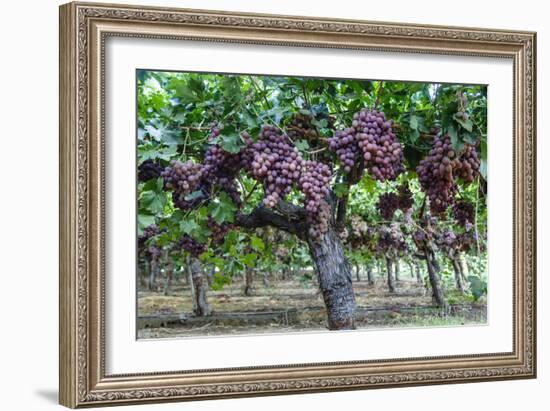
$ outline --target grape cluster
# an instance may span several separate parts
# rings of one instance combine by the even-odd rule
[[[356,131],[352,126],[343,130],[336,131],[335,136],[329,139],[329,148],[335,152],[342,165],[345,172],[349,173],[359,160],[359,149],[356,138]]]
[[[405,253],[407,250],[407,245],[402,231],[399,224],[393,223],[388,226],[383,226],[379,228],[378,235],[378,243],[377,245],[378,251],[385,254],[390,253],[396,254]]]
[[[202,182],[195,188],[194,193],[197,192],[200,194],[197,196],[193,196],[193,198],[188,198],[188,193],[178,190],[172,192],[172,200],[175,207],[184,210],[188,210],[197,208],[201,203],[204,199],[208,197],[208,187]]]
[[[318,138],[318,132],[316,128],[312,123],[313,118],[311,116],[301,113],[297,113],[292,116],[290,123],[287,128],[289,137],[294,140],[305,139],[310,140],[314,140]]]
[[[144,246],[147,241],[148,240],[153,237],[159,234],[160,234],[160,228],[155,224],[151,224],[153,225],[150,225],[145,228],[140,236],[138,236],[138,245],[140,248]]]
[[[214,184],[218,184],[224,180],[233,180],[241,167],[241,158],[239,153],[230,153],[226,151],[218,144],[211,144],[205,153],[204,162],[203,160],[204,170],[203,175],[206,180],[211,182]],[[209,138],[212,140],[217,134],[213,132]],[[216,127],[214,130],[218,130]]]
[[[403,183],[398,189],[398,196],[399,208],[404,212],[411,209],[414,203],[413,194],[409,187],[407,183]]]
[[[428,239],[426,232],[421,229],[418,229],[414,231],[413,235],[413,239],[418,246],[419,244],[419,246],[424,244],[427,243]]]
[[[459,244],[457,236],[452,230],[444,230],[436,235],[436,244],[444,251],[449,254],[450,254],[456,249]]]
[[[459,225],[463,227],[467,227],[474,223],[475,215],[475,209],[473,204],[469,202],[465,201],[457,201],[453,206],[452,210],[453,216]]]
[[[142,162],[138,167],[138,182],[144,182],[148,181],[152,179],[156,179],[160,176],[162,171],[163,171],[163,167],[157,162],[149,159]]]
[[[182,236],[175,246],[176,249],[186,251],[193,257],[197,257],[201,254],[207,250],[207,245],[196,240],[187,234]]]
[[[346,242],[348,240],[350,233],[347,227],[344,227],[338,234],[340,239],[342,242]]]
[[[422,250],[436,234],[435,229],[437,222],[436,218],[426,213],[421,219],[419,223],[420,227],[416,229],[413,233],[412,237],[417,247]]]
[[[219,225],[213,218],[208,218],[207,223],[208,228],[211,233],[210,237],[214,244],[220,244],[224,239],[227,233],[235,228],[233,224],[225,222]]]
[[[453,176],[453,170],[459,167],[459,159],[452,146],[451,141],[449,136],[440,137],[436,136],[431,149],[427,157],[420,162],[416,169],[422,189],[426,192],[430,200],[430,208],[434,213],[439,214],[443,213],[452,202],[457,189]]]
[[[380,194],[379,200],[377,205],[379,212],[383,219],[387,220],[391,220],[395,212],[399,207],[399,198],[397,194],[392,192],[387,193]]]
[[[386,121],[385,114],[374,110],[363,109],[359,112],[354,114],[351,127],[336,132],[334,137],[329,139],[329,148],[335,152],[343,166],[345,172],[349,172],[356,166],[367,168],[370,175],[375,179],[380,181],[393,180],[404,170],[403,163],[403,154],[401,145],[392,130],[392,121]]]
[[[479,174],[480,163],[477,152],[476,147],[472,145],[466,145],[463,151],[460,156],[459,161],[459,166],[456,171],[456,175],[461,178],[467,183],[472,183]]]
[[[348,240],[349,243],[353,249],[357,249],[371,243],[375,233],[375,230],[371,227],[368,226],[367,222],[357,215],[352,215],[350,219],[350,234]]]
[[[368,234],[369,234],[369,227],[366,221],[358,215],[352,215],[350,219],[351,227],[351,233],[353,237],[362,237]]]
[[[320,203],[326,198],[329,193],[329,185],[332,173],[330,167],[323,163],[315,161],[306,161],[302,169],[302,172],[299,178],[299,184],[300,190],[305,194],[305,205],[306,211],[315,212],[319,209]]]
[[[194,163],[190,160],[186,162],[182,162],[177,160],[172,160],[170,165],[163,170],[161,174],[164,180],[164,188],[173,190],[172,197],[175,206],[181,209],[185,209],[192,205],[185,198],[187,195],[199,188],[203,171],[203,165]]]
[[[431,211],[437,214],[441,214],[445,212],[449,205],[453,203],[457,188],[455,178],[459,177],[468,182],[472,182],[479,171],[479,162],[476,149],[471,145],[467,145],[464,150],[460,155],[456,153],[452,146],[450,136],[446,135],[442,137],[436,135],[428,156],[420,162],[416,170],[423,190],[426,192],[430,200],[430,207]]]
[[[151,260],[155,260],[157,261],[160,259],[162,252],[161,248],[157,245],[156,244],[152,244],[148,246],[147,251],[148,256]]]
[[[457,234],[450,230],[445,230],[436,237],[436,244],[444,251],[448,254],[452,254],[456,252],[468,252],[477,247],[478,237],[475,231],[470,229],[471,230],[466,230],[461,233]],[[480,242],[480,249],[482,245]]]
[[[464,252],[468,252],[473,249],[477,248],[478,242],[478,236],[475,230],[467,230],[457,236],[457,242],[459,250]],[[484,242],[479,242],[480,251],[484,251]]]
[[[236,181],[236,177],[242,165],[242,157],[241,153],[230,153],[226,151],[218,144],[211,144],[205,154],[203,163],[204,167],[203,174],[203,180],[206,185],[216,186],[222,191],[228,194],[231,199],[235,204],[240,205],[241,201],[240,194],[237,187]],[[223,125],[216,126],[214,123],[211,129],[211,133],[208,139],[211,141],[218,137]],[[246,134],[242,135],[245,140],[251,138]]]
[[[287,135],[284,135],[278,128],[269,125],[265,125],[262,130],[259,140],[247,148],[253,152],[253,160],[251,164],[251,173],[253,177],[259,181],[264,183],[265,197],[263,201],[265,206],[272,208],[289,193],[293,184],[298,182],[304,162],[298,151],[292,144]]]
[[[306,212],[306,219],[309,226],[308,233],[311,239],[316,242],[320,240],[323,234],[325,234],[328,230],[329,225],[331,217],[331,207],[325,200],[321,200],[319,204],[318,209],[314,212]]]

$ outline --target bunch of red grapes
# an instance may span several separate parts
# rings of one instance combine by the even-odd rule
[[[349,173],[354,167],[365,168],[373,178],[380,181],[393,180],[404,170],[403,163],[403,154],[401,145],[392,130],[392,122],[386,120],[384,113],[374,110],[363,109],[359,112],[354,114],[351,127],[336,132],[334,137],[329,139],[329,148],[335,152],[343,167],[344,171]]]
[[[138,182],[145,182],[153,179],[157,179],[161,174],[163,170],[162,165],[158,161],[154,161],[149,159],[142,162],[138,167]]]
[[[426,192],[430,200],[430,207],[431,211],[437,214],[441,214],[445,212],[449,206],[453,203],[457,188],[456,178],[461,178],[470,183],[479,174],[479,161],[477,156],[477,152],[474,146],[466,146],[462,153],[456,153],[453,147],[449,136],[446,135],[442,137],[436,136],[431,149],[427,157],[421,161],[416,169],[422,189]]]

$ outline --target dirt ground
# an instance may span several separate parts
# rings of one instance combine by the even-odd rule
[[[315,283],[305,284],[294,281],[274,281],[267,287],[260,280],[254,284],[253,296],[244,296],[242,284],[232,284],[219,291],[208,290],[207,298],[212,311],[212,317],[193,317],[190,287],[183,282],[172,284],[167,294],[145,290],[138,291],[138,338],[169,338],[195,336],[276,333],[295,331],[317,331],[326,330],[326,316],[322,297]],[[357,303],[356,328],[439,326],[450,326],[486,323],[486,305],[483,301],[474,305],[449,290],[451,311],[447,314],[433,307],[431,296],[424,287],[411,278],[405,278],[398,282],[396,292],[389,294],[384,279],[378,279],[373,286],[364,281],[354,282]]]

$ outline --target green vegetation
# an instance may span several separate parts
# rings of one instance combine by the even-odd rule
[[[168,294],[172,281],[189,281],[195,316],[211,315],[207,291],[219,293],[243,280],[245,296],[254,296],[258,279],[276,296],[279,281],[292,281],[295,287],[320,289],[329,329],[345,329],[363,325],[364,321],[356,317],[357,305],[353,283],[362,278],[373,287],[376,281],[384,281],[390,294],[399,294],[404,281],[417,283],[416,293],[427,289],[435,304],[445,314],[454,303],[484,303],[487,290],[486,226],[487,218],[487,98],[485,86],[446,84],[138,71],[138,258],[142,288],[157,292],[161,276],[166,277],[164,293]],[[463,317],[442,317],[441,324],[462,324]],[[432,325],[441,320],[414,318],[409,323]]]

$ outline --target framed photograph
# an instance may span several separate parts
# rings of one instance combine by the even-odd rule
[[[526,32],[100,4],[72,3],[60,7],[60,403],[70,408],[137,403],[529,378],[536,377],[536,201],[535,196],[536,112],[536,35]]]

